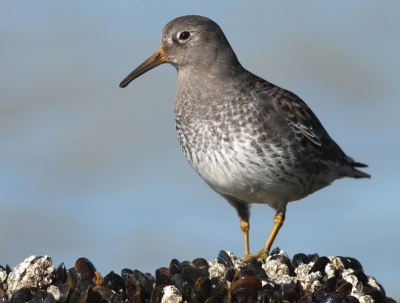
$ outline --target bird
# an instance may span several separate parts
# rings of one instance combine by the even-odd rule
[[[225,199],[235,208],[240,219],[240,227],[243,234],[245,255],[243,259],[247,263],[256,258],[267,258],[273,243],[285,219],[287,203],[301,199],[329,185],[334,181],[343,177],[360,178],[370,178],[370,175],[357,169],[367,167],[366,164],[356,162],[344,153],[337,143],[331,138],[317,117],[305,102],[294,93],[269,82],[245,69],[241,64],[222,30],[218,24],[209,18],[197,15],[185,15],[172,20],[162,30],[161,41],[158,50],[135,69],[119,84],[122,89],[132,81],[143,74],[161,64],[168,63],[177,69],[177,87],[174,113],[177,136],[182,151],[190,165],[211,188]],[[251,203],[266,204],[275,210],[272,230],[264,246],[259,252],[250,254],[249,234],[250,226],[250,207]]]

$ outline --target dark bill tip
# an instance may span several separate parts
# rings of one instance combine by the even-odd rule
[[[129,83],[143,74],[159,65],[160,65],[167,62],[167,60],[166,60],[168,56],[160,47],[156,52],[140,65],[133,71],[121,82],[119,86],[122,88],[126,87]]]

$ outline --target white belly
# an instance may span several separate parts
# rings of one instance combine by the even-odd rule
[[[209,126],[196,121],[196,123],[183,125],[178,128],[178,137],[183,152],[191,165],[210,187],[220,194],[232,196],[245,202],[267,204],[274,208],[278,205],[300,199],[317,190],[327,185],[334,180],[333,176],[326,176],[327,180],[319,184],[313,180],[304,180],[310,178],[302,167],[294,168],[296,159],[281,156],[284,151],[280,148],[275,148],[272,143],[268,144],[268,148],[263,148],[262,154],[258,151],[250,134],[243,132],[232,132],[219,128],[218,125]]]

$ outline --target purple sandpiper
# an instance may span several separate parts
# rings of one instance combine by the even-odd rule
[[[284,221],[287,203],[301,199],[343,177],[368,178],[369,175],[355,168],[368,166],[357,162],[344,153],[328,134],[316,116],[301,98],[293,93],[277,86],[251,73],[240,64],[226,37],[217,23],[205,17],[192,15],[177,18],[168,23],[163,30],[159,49],[121,82],[120,87],[126,87],[131,81],[160,64],[169,63],[175,67],[178,73],[177,91],[175,105],[175,120],[179,143],[184,154],[190,164],[209,186],[227,200],[236,210],[240,218],[240,226],[244,236],[246,263],[255,258],[266,257]],[[251,255],[249,248],[249,207],[251,203],[267,204],[276,211],[273,228],[265,245],[260,252]]]

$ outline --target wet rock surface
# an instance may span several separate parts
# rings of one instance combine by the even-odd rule
[[[190,261],[180,261],[173,259],[168,266],[159,268],[152,274],[126,268],[119,274],[112,271],[104,277],[87,258],[79,258],[73,267],[68,269],[63,263],[56,268],[48,256],[40,257],[32,256],[26,259],[12,270],[9,266],[4,267],[0,265],[0,303],[53,303],[57,302],[76,303],[94,302],[171,303],[193,302],[194,303],[295,302],[310,303],[334,302],[351,303],[383,302],[387,303],[396,301],[386,296],[384,289],[375,278],[365,275],[361,264],[356,259],[348,257],[308,255],[301,253],[295,255],[291,258],[283,251],[276,247],[267,259],[253,259],[251,263],[245,264],[241,258],[234,255],[230,252],[220,251],[215,260],[210,261],[200,258]]]

